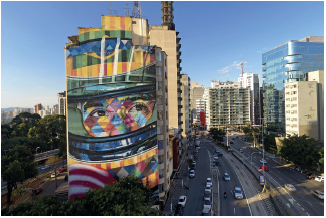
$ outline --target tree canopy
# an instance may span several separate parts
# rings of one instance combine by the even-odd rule
[[[223,141],[223,137],[225,137],[226,133],[224,130],[221,130],[217,128],[210,128],[209,133],[212,134],[213,139],[218,141],[221,142]]]
[[[312,167],[316,167],[321,157],[319,153],[319,148],[317,147],[318,143],[319,142],[312,138],[310,138],[306,135],[301,136],[295,135],[291,136],[287,137],[289,138],[284,138],[284,140],[281,140],[282,144],[282,147],[280,147],[279,152],[280,153],[282,157],[287,158],[287,160],[291,161],[295,164],[311,168]]]
[[[63,202],[59,201],[57,198],[46,195],[31,202],[19,204],[10,211],[7,209],[2,209],[2,215],[37,216],[136,216],[159,215],[159,211],[155,209],[151,208],[153,201],[151,198],[153,192],[143,185],[138,178],[133,176],[134,177],[121,178],[117,183],[111,184],[97,190],[89,190],[84,198],[77,198],[71,201]]]

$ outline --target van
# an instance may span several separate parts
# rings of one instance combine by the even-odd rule
[[[320,182],[324,182],[324,177],[322,176],[317,176],[315,179],[315,180]]]

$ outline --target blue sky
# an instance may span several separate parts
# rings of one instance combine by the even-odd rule
[[[182,63],[182,73],[187,73],[193,82],[209,87],[211,79],[224,81],[229,80],[235,81],[241,73],[239,63],[244,62],[244,72],[262,73],[262,54],[276,46],[290,40],[298,40],[308,36],[324,36],[324,2],[299,1],[282,2],[278,1],[270,2],[236,2],[232,1],[224,2],[196,2],[174,1],[174,23],[181,39]],[[63,1],[57,2],[11,2],[1,1],[1,107],[31,107],[38,103],[52,107],[57,101],[57,93],[65,90],[64,48],[68,36],[77,35],[77,27],[92,27],[97,28],[101,26],[101,15],[109,15],[110,1],[90,2],[67,2]],[[149,24],[160,25],[162,21],[161,2],[141,1],[141,8],[142,17],[148,19]],[[119,16],[126,16],[125,7],[132,8],[132,2],[120,1],[111,1],[111,10],[117,10]]]

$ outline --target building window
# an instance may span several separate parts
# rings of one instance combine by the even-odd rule
[[[159,172],[159,179],[165,178],[164,177],[164,169],[160,169]]]
[[[166,121],[168,118],[168,112],[166,110]]]
[[[162,105],[162,96],[157,96],[157,103],[158,105]]]
[[[164,163],[164,155],[158,155],[158,164],[160,164]]]
[[[163,140],[159,140],[158,143],[158,149],[161,150],[163,149]]]
[[[157,90],[162,90],[162,82],[161,81],[157,81]]]
[[[157,61],[161,61],[161,52],[156,52],[155,55],[155,60]]]
[[[136,24],[136,21],[132,21],[132,24]]]
[[[157,111],[157,118],[158,120],[162,120],[162,111]]]
[[[164,182],[163,184],[159,184],[158,187],[159,193],[163,193],[164,191]]]
[[[165,86],[165,91],[168,92],[168,89],[166,85]]]
[[[156,67],[156,75],[161,76],[161,67]]]
[[[167,79],[167,73],[165,71],[165,79]]]
[[[162,134],[162,127],[161,126],[157,126],[157,134]]]
[[[168,133],[169,132],[169,128],[167,124],[166,126],[166,132]],[[168,145],[168,142],[167,143]]]
[[[165,66],[167,66],[167,60],[165,58]]]

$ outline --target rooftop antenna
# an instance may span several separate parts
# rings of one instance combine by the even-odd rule
[[[117,16],[118,16],[118,11],[116,10],[111,10],[111,0],[110,3],[110,10],[109,8],[110,16],[114,15]]]
[[[173,21],[174,16],[173,13],[173,1],[163,1],[161,2],[162,4],[162,25],[167,25],[169,30],[175,30],[175,25]]]
[[[141,18],[141,12],[140,1],[134,1],[133,5],[132,16],[134,18]]]
[[[129,17],[129,10],[128,5],[127,3],[125,8],[124,8],[126,12],[126,17]]]
[[[242,62],[240,63],[241,67],[241,77],[243,77],[243,70],[244,66],[242,65],[245,63]]]

